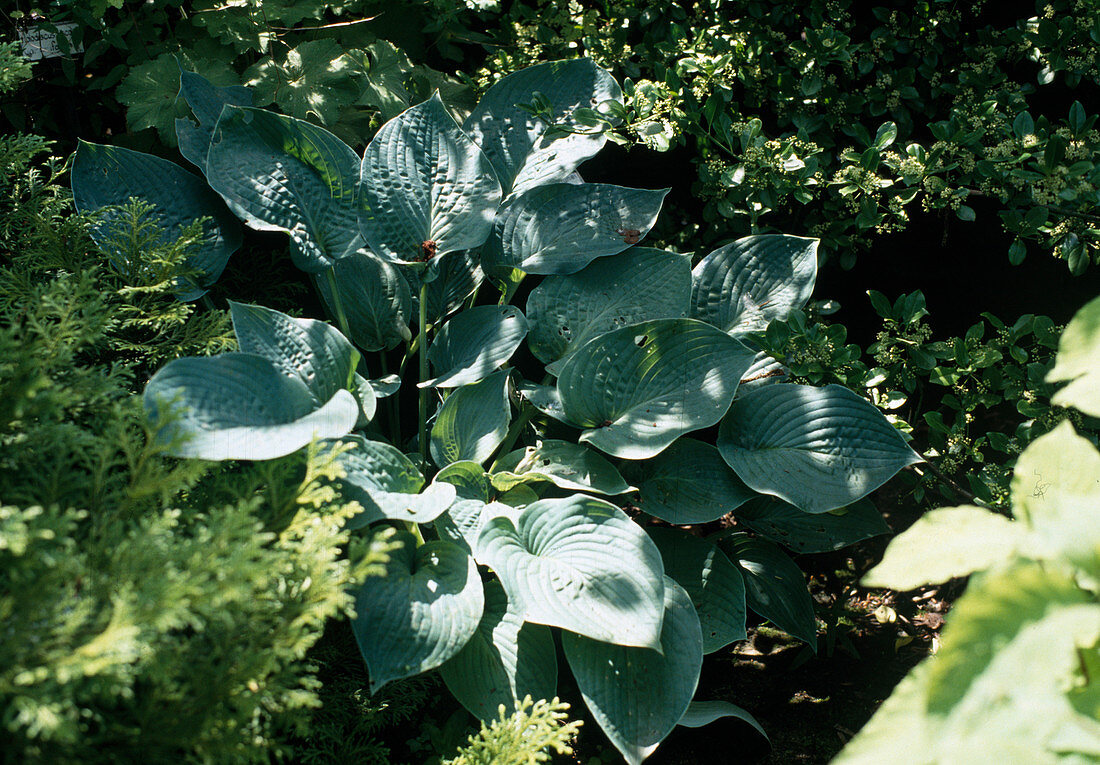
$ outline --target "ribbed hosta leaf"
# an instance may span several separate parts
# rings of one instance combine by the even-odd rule
[[[554,386],[536,384],[525,381],[517,386],[517,391],[533,406],[541,412],[565,424],[578,429],[581,427],[567,418],[558,389]]]
[[[407,280],[392,264],[374,257],[365,249],[336,261],[333,266],[341,303],[347,317],[351,338],[358,347],[366,351],[388,350],[410,340],[409,318],[412,314],[412,299]],[[316,285],[331,315],[335,315],[335,302],[328,279],[323,277],[316,280]]]
[[[702,663],[702,639],[698,618],[687,593],[672,579],[664,577],[664,620],[660,640],[661,652],[648,649],[613,645],[566,632],[562,632],[562,644],[566,657],[585,702],[605,734],[631,765],[636,765],[652,754],[686,712],[697,687]]]
[[[384,576],[367,577],[356,598],[356,617],[352,622],[352,628],[370,674],[370,685],[372,694],[390,681],[409,677],[439,666],[459,652],[477,630],[484,609],[484,593],[474,560],[462,548],[445,541],[429,542],[419,547],[413,534],[401,531],[393,539],[400,547],[390,553]]]
[[[720,427],[717,444],[724,459],[752,490],[779,497],[810,513],[821,513],[851,504],[876,489],[904,467],[922,460],[875,407],[858,395],[836,384],[818,388],[802,385],[786,384],[761,387],[735,399]]]
[[[364,508],[364,512],[348,522],[349,528],[359,528],[379,520],[386,519],[428,524],[453,504],[456,497],[455,487],[448,483],[434,483],[422,492],[424,477],[410,459],[393,446],[377,441],[369,441],[361,436],[347,436],[342,440],[354,442],[355,447],[341,454],[337,459],[347,475],[337,483],[345,499],[358,501]]]
[[[677,725],[693,728],[703,727],[719,719],[730,717],[742,720],[750,725],[766,739],[769,739],[766,732],[753,715],[740,707],[725,701],[717,700],[713,701],[693,701]]]
[[[808,513],[773,496],[762,495],[754,498],[739,507],[734,513],[738,522],[796,553],[813,553],[835,551],[867,538],[891,532],[881,514],[870,501],[864,499],[843,508],[827,513]]]
[[[459,702],[478,719],[488,720],[497,718],[499,704],[509,709],[514,707],[514,701],[529,695],[533,698],[549,699],[556,695],[557,677],[557,659],[552,633],[548,627],[524,622],[518,612],[511,606],[499,581],[491,580],[485,584],[485,610],[477,630],[463,649],[440,668],[440,673],[448,688]]]
[[[476,251],[451,252],[435,258],[429,266],[429,272],[434,278],[428,284],[428,321],[433,323],[461,307],[464,301],[483,283],[485,276],[480,267]],[[419,288],[423,277],[418,266],[400,266],[413,291],[413,304],[417,305]]]
[[[175,127],[180,152],[183,157],[198,167],[205,176],[207,165],[207,154],[215,126],[225,104],[240,106],[252,106],[252,91],[242,86],[216,87],[199,74],[181,70],[179,97],[185,100],[198,122],[185,118],[176,118]]]
[[[249,226],[260,231],[284,231],[292,238],[291,256],[296,266],[310,273],[318,273],[332,266],[335,261],[356,251],[363,243],[358,233],[355,200],[360,160],[353,150],[328,131],[304,121],[260,109],[226,105],[218,121],[207,157],[207,174],[210,185]]]
[[[627,464],[623,468],[630,480],[637,482],[639,490],[638,504],[646,513],[672,524],[697,524],[717,520],[758,495],[750,490],[725,463],[715,447],[695,439],[680,438],[653,459]]]
[[[789,634],[804,641],[816,651],[816,624],[811,597],[807,589],[804,576],[796,564],[779,547],[768,541],[739,532],[716,537],[719,547],[742,572],[746,588],[746,596],[749,607]]]
[[[752,365],[745,371],[738,388],[738,394],[743,395],[749,391],[761,386],[785,382],[789,375],[789,370],[775,359],[763,352],[759,352],[755,355]]]
[[[492,483],[495,488],[505,491],[518,484],[533,481],[548,481],[563,489],[610,495],[622,494],[632,489],[613,465],[600,455],[580,445],[566,441],[547,439],[535,446],[514,451],[500,458],[493,467]]]
[[[635,189],[605,184],[577,184],[559,183],[538,187],[508,201],[496,217],[492,233],[482,252],[482,267],[491,273],[515,269],[532,274],[569,274],[579,271],[597,258],[617,254],[643,239],[655,222],[668,189],[658,190]]]
[[[740,571],[713,542],[690,534],[679,529],[661,528],[649,528],[648,532],[662,554],[666,575],[672,578],[687,591],[697,612],[702,632],[703,654],[709,654],[746,637],[746,593],[744,579]]]
[[[435,479],[438,483],[449,483],[456,488],[456,501],[442,514],[436,518],[434,525],[441,538],[449,540],[472,552],[476,546],[480,532],[483,510],[490,501],[492,490],[488,476],[480,464],[470,461],[452,462],[437,473]]]
[[[167,452],[173,456],[218,460],[234,459],[263,460],[289,455],[314,439],[335,438],[347,434],[355,425],[359,415],[359,404],[347,390],[339,390],[320,406],[301,379],[287,376],[264,357],[250,353],[229,353],[213,357],[189,357],[171,361],[155,374],[144,389],[143,402],[151,420],[157,422],[170,411],[175,415],[159,431],[158,440],[171,446]]]
[[[122,148],[80,141],[73,161],[71,180],[75,208],[82,213],[94,212],[105,207],[126,204],[131,196],[151,205],[150,217],[163,231],[160,241],[168,244],[179,238],[182,229],[200,218],[210,218],[203,225],[197,251],[185,261],[185,267],[200,272],[199,284],[180,284],[180,300],[194,300],[202,296],[221,274],[229,258],[242,244],[241,226],[221,200],[203,180],[173,163],[155,156]],[[118,211],[110,211],[90,230],[93,240],[108,251],[115,267],[125,274],[137,275],[146,267],[141,263],[122,262],[123,253],[112,251],[111,240],[121,232],[120,226],[125,224]]]
[[[477,247],[486,240],[502,193],[491,164],[478,147],[466,136],[445,109],[437,91],[429,100],[410,108],[381,127],[367,148],[361,164],[358,225],[361,235],[375,253],[386,260],[409,262],[428,260],[438,254]]]
[[[637,324],[596,337],[569,356],[556,383],[567,419],[587,429],[580,438],[607,453],[624,459],[644,459],[656,455],[682,434],[715,424],[722,418],[736,390],[738,380],[752,361],[753,353],[736,340],[709,325],[690,319],[662,319]]]
[[[527,621],[559,627],[603,641],[624,645],[659,647],[663,599],[662,566],[658,550],[648,536],[618,508],[606,502],[582,495],[561,499],[542,499],[520,510],[517,523],[504,516],[484,521],[476,551],[478,559],[497,572],[509,597]]]
[[[505,193],[565,179],[580,163],[596,154],[607,141],[603,134],[572,134],[554,141],[543,138],[547,123],[519,107],[532,103],[537,92],[548,101],[552,122],[574,125],[573,111],[581,106],[591,108],[606,100],[622,100],[621,89],[609,73],[595,66],[589,58],[579,58],[574,60],[546,62],[510,74],[493,85],[464,123],[464,129],[483,150],[494,167]]]
[[[527,323],[522,313],[513,306],[485,305],[472,308],[456,315],[444,325],[429,348],[428,357],[437,376],[420,384],[420,386],[457,387],[482,380],[509,359],[522,342],[527,332]]]
[[[507,431],[511,413],[507,393],[508,373],[502,371],[493,374],[483,380],[453,390],[444,401],[431,431],[430,449],[433,460],[440,468],[459,461],[482,462],[492,455],[503,440]]]
[[[547,277],[531,293],[527,302],[526,314],[531,327],[527,342],[533,354],[547,365],[558,361],[597,335],[629,325],[652,319],[683,317],[687,315],[691,289],[690,262],[681,255],[650,248],[634,247],[614,257],[598,259],[573,275]]]
[[[787,318],[792,310],[802,308],[811,295],[816,277],[818,240],[781,234],[746,236],[707,255],[693,270],[692,316],[732,333],[740,333],[764,329],[771,320]]]

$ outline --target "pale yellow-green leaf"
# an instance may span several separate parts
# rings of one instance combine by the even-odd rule
[[[1100,358],[1100,298],[1096,298],[1080,310],[1069,323],[1061,336],[1055,366],[1047,375],[1048,382],[1073,381],[1070,385],[1056,393],[1053,399],[1054,404],[1075,407],[1092,416],[1100,416]]]

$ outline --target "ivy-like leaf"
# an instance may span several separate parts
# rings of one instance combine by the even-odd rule
[[[432,427],[430,447],[433,460],[440,468],[459,461],[482,462],[489,458],[505,438],[511,416],[507,392],[508,372],[499,371],[480,381],[457,388],[447,396]]]
[[[338,43],[330,38],[303,42],[287,52],[281,61],[269,56],[264,57],[244,73],[245,84],[253,89],[257,105],[275,104],[285,113],[300,120],[313,119],[328,127],[338,120],[342,108],[355,102],[360,94],[359,73]]]
[[[438,376],[420,383],[420,387],[456,387],[479,381],[489,375],[509,359],[522,342],[527,333],[527,323],[522,313],[515,307],[488,305],[474,307],[456,315],[444,325],[429,348],[428,357]]]

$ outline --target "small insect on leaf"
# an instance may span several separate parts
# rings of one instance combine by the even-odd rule
[[[599,427],[607,427],[612,425],[613,424],[612,420],[606,420],[602,422],[601,422]]]
[[[637,244],[640,239],[640,231],[636,229],[618,229],[617,232],[623,239],[624,243],[631,245]]]
[[[426,262],[431,260],[436,255],[437,249],[437,242],[434,240],[425,240],[420,246],[420,252],[417,260],[420,262]]]

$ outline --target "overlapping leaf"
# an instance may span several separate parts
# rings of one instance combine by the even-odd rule
[[[492,485],[497,489],[505,491],[516,485],[530,481],[548,481],[563,489],[610,495],[622,494],[632,489],[612,464],[600,455],[580,445],[566,441],[545,439],[536,446],[514,451],[499,458],[493,467]]]
[[[507,431],[511,413],[507,393],[508,373],[501,371],[492,374],[483,380],[457,388],[446,398],[432,427],[430,447],[433,461],[441,467],[460,461],[482,462],[489,458],[503,440]]]
[[[817,250],[818,240],[787,235],[769,234],[744,237],[709,254],[693,269],[692,316],[732,333],[740,333],[764,329],[771,320],[787,318],[792,310],[803,307],[812,293],[817,271]]]
[[[366,351],[388,350],[412,338],[408,324],[412,309],[412,298],[407,281],[392,263],[375,258],[365,249],[335,261],[333,266],[341,304],[345,312],[351,337],[358,347]],[[323,299],[334,314],[335,302],[328,279],[320,278],[316,283]]]
[[[810,514],[773,496],[762,495],[754,498],[739,507],[735,513],[738,522],[767,538],[797,553],[812,553],[834,551],[873,536],[889,533],[890,529],[872,503],[865,499],[841,509],[827,513]]]
[[[687,593],[672,578],[664,577],[664,618],[660,638],[660,652],[646,648],[629,647],[602,642],[568,632],[562,632],[562,644],[568,662],[587,706],[607,736],[630,765],[638,765],[651,754],[682,718],[688,708],[697,686],[702,664],[702,637],[697,616]]]
[[[736,398],[720,426],[717,444],[724,459],[750,488],[758,492],[777,496],[808,512],[821,513],[851,504],[883,484],[903,467],[922,460],[872,404],[837,384],[819,388],[801,385],[785,384],[760,387]]]
[[[423,382],[419,386],[456,387],[482,380],[509,359],[522,342],[527,333],[527,323],[522,313],[515,307],[487,305],[475,307],[456,315],[444,325],[429,348],[428,357],[437,377]]]
[[[310,123],[259,109],[226,105],[218,121],[207,156],[207,176],[210,184],[248,225],[258,230],[287,232],[292,240],[291,256],[296,266],[305,271],[316,274],[332,266],[335,261],[356,251],[363,244],[358,232],[355,200],[360,160],[353,150],[329,132]]]
[[[682,434],[712,425],[721,419],[735,393],[738,381],[751,362],[754,354],[733,338],[711,326],[692,319],[662,319],[642,323],[598,336],[573,353],[565,363],[556,384],[567,419],[587,429],[581,439],[611,455],[628,459],[644,459],[656,455]]]
[[[173,163],[155,156],[127,149],[80,141],[71,170],[74,202],[78,212],[90,212],[125,203],[132,197],[151,205],[150,216],[163,231],[161,241],[167,243],[178,239],[183,228],[202,218],[210,218],[204,224],[197,251],[186,260],[185,266],[201,273],[199,285],[181,285],[180,300],[194,300],[203,295],[222,273],[231,254],[239,248],[242,240],[241,226],[222,201],[203,180]],[[110,249],[111,240],[120,233],[118,211],[105,213],[105,218],[90,231],[97,244]],[[122,253],[110,252],[116,268],[126,274],[137,275],[143,268],[142,263],[121,263]]]
[[[418,547],[413,534],[402,531],[393,538],[399,547],[391,552],[384,576],[367,578],[357,595],[352,629],[369,670],[372,694],[390,681],[409,677],[439,666],[459,652],[477,630],[484,609],[484,593],[474,560],[461,548],[448,542],[432,541]]]
[[[522,508],[515,523],[509,517],[497,517],[483,521],[476,556],[498,574],[509,597],[526,621],[557,626],[592,638],[621,645],[658,647],[663,609],[663,568],[658,550],[648,536],[617,507],[589,496],[575,495],[565,499],[543,499]]]
[[[358,224],[363,238],[379,256],[392,261],[410,262],[430,259],[438,254],[478,247],[485,241],[501,198],[501,189],[490,161],[450,117],[436,92],[429,100],[411,108],[382,126],[368,146],[361,164],[361,185]]]
[[[198,167],[205,176],[207,169],[207,154],[220,113],[225,105],[252,106],[252,95],[250,89],[239,86],[217,87],[197,73],[181,70],[180,75],[179,97],[185,100],[197,121],[185,118],[177,118],[174,123],[180,153],[189,161]]]
[[[482,252],[482,268],[491,273],[513,269],[532,274],[569,274],[577,272],[597,258],[617,254],[641,240],[654,224],[668,189],[658,190],[635,189],[606,184],[580,184],[558,183],[538,187],[508,201],[496,217],[491,235]]]
[[[476,547],[480,531],[484,507],[490,503],[492,491],[488,476],[480,464],[470,461],[451,462],[437,473],[435,480],[441,483],[449,483],[456,488],[456,501],[441,515],[435,521],[434,525],[441,538],[449,540],[472,552]]]

